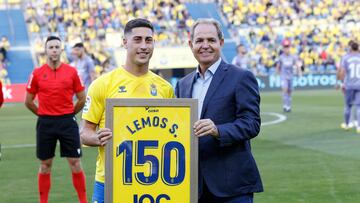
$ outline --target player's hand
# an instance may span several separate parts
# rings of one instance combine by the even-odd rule
[[[210,119],[203,119],[196,121],[193,127],[195,135],[198,137],[207,136],[205,135],[210,135],[215,137],[219,137],[219,133],[217,128],[213,121]]]
[[[103,129],[99,129],[96,133],[97,138],[99,142],[100,147],[101,146],[105,146],[112,137],[112,131],[110,129],[106,128],[101,128]]]

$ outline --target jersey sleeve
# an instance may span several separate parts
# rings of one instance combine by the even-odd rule
[[[36,76],[36,72],[35,71],[37,70],[34,70],[30,76],[29,80],[27,84],[26,91],[30,93],[35,95],[38,91],[38,80]]]
[[[73,79],[74,83],[73,81],[73,86],[74,92],[78,93],[79,92],[83,91],[85,89],[84,85],[81,81],[79,74],[77,71],[78,70],[74,70]]]
[[[96,124],[99,124],[103,113],[104,113],[105,107],[105,97],[106,99],[105,92],[105,85],[100,81],[102,80],[97,79],[89,87],[85,105],[83,109],[82,115],[82,119],[89,121]]]
[[[175,96],[173,88],[170,86],[168,90],[168,97],[166,98],[175,98]]]

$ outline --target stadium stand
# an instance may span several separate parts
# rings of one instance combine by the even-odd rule
[[[351,38],[360,39],[360,15],[358,15],[360,7],[360,1],[345,1],[320,0],[312,1],[288,1],[284,0],[276,1],[265,0],[261,1],[236,0],[219,0],[218,4],[223,14],[228,20],[229,29],[238,43],[244,44],[248,48],[250,56],[253,60],[253,66],[256,66],[257,73],[261,75],[267,75],[274,72],[274,64],[281,48],[281,41],[285,39],[290,39],[293,45],[291,50],[293,54],[299,55],[302,60],[305,73],[316,73],[335,72],[336,67],[341,57],[345,52],[345,48],[347,43]]]
[[[1,75],[4,84],[17,83],[25,83],[27,79],[33,68],[33,64],[30,50],[30,46],[26,26],[24,19],[23,12],[21,9],[8,9],[6,10],[0,10],[0,19],[2,19],[0,22],[0,35],[9,39],[10,47],[7,51],[6,60],[2,62]]]
[[[171,46],[182,45],[187,42],[187,37],[188,29],[192,21],[184,5],[177,1],[136,1],[131,4],[127,1],[98,1],[90,3],[87,1],[78,1],[77,3],[69,4],[65,1],[46,1],[39,0],[29,2],[26,6],[25,18],[31,35],[35,42],[37,61],[40,64],[42,52],[37,45],[40,42],[48,35],[58,33],[66,42],[67,47],[65,47],[67,59],[71,60],[70,53],[71,45],[80,41],[84,42],[85,48],[92,56],[98,66],[98,71],[102,71],[100,67],[107,63],[112,53],[113,48],[119,47],[122,42],[114,43],[112,36],[116,33],[122,33],[124,25],[129,19],[136,17],[145,17],[152,21],[157,32],[156,39],[158,45],[163,46]]]

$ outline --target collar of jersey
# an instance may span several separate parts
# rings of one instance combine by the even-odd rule
[[[57,72],[63,65],[63,63],[60,63],[59,67],[55,69]],[[46,67],[52,71],[54,71],[54,68],[53,70],[46,62]]]
[[[145,74],[140,76],[136,76],[129,72],[128,72],[123,66],[119,68],[122,73],[131,78],[137,79],[144,78],[148,77],[149,75],[149,71]]]

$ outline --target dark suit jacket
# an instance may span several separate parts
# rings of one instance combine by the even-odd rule
[[[257,80],[251,72],[226,63],[222,61],[214,75],[208,90],[204,102],[200,119],[210,119],[214,122],[218,129],[220,136],[218,139],[211,136],[204,136],[199,139],[199,198],[202,193],[202,187],[205,181],[210,191],[216,196],[221,197],[237,196],[243,194],[263,191],[260,175],[251,152],[250,140],[258,135],[260,128],[260,108],[259,110],[260,99]],[[196,72],[194,71],[183,78],[178,82],[175,90],[177,98],[192,98],[192,93],[193,85],[195,81]]]

